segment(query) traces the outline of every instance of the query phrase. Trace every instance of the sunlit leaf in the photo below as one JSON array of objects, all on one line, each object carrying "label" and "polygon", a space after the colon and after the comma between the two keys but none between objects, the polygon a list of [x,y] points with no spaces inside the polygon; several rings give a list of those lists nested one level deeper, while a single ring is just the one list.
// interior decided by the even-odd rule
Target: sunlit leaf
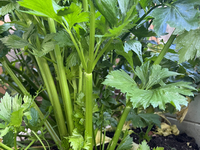
[{"label": "sunlit leaf", "polygon": [[173,105],[176,109],[180,110],[181,108],[180,104],[181,105],[187,105],[187,98],[184,96],[183,95],[193,96],[192,90],[196,90],[191,86],[189,85],[192,83],[186,82],[176,82],[178,83],[173,83],[165,85],[155,89],[150,90],[134,89],[131,94],[130,92],[131,101],[133,105],[133,108],[138,108],[136,107],[142,106],[145,108],[147,108],[151,104],[154,108],[158,106],[160,107],[158,108],[165,110],[165,104],[169,103]]},{"label": "sunlit leaf", "polygon": [[112,87],[116,87],[114,88],[119,89],[124,93],[125,93],[132,90],[136,88],[136,84],[134,80],[125,72],[122,70],[115,70],[117,71],[113,71],[108,75],[107,75],[106,79],[103,83],[103,84],[108,85]]},{"label": "sunlit leaf", "polygon": [[166,5],[168,6],[160,7],[157,8],[153,11],[152,16],[155,18],[153,22],[155,32],[159,35],[163,34],[162,28],[164,27],[167,22],[171,27],[179,28],[177,29],[181,30],[185,30],[184,29],[188,31],[194,29],[198,28],[198,19],[197,10],[195,9],[194,8],[195,3],[193,3],[194,0],[193,1],[183,0],[177,0],[176,2],[169,4]]},{"label": "sunlit leaf", "polygon": [[142,52],[142,45],[139,41],[133,40],[128,40],[130,41],[126,41],[124,45],[124,51],[127,53],[131,50],[135,52],[138,56],[141,62],[142,63],[143,63]]},{"label": "sunlit leaf", "polygon": [[117,23],[117,0],[93,0],[93,1],[95,5],[95,6],[99,11],[106,19],[110,24],[112,26],[116,25]]},{"label": "sunlit leaf", "polygon": [[[34,11],[25,11],[28,13],[35,15],[47,17],[51,18],[61,23],[61,17],[56,14],[55,9],[56,5],[58,5],[52,0],[47,0],[43,1],[37,0],[22,0],[18,2],[21,6],[28,8]],[[54,4],[55,6],[53,6]]]},{"label": "sunlit leaf", "polygon": [[180,51],[178,51],[179,55],[179,63],[181,63],[190,59],[192,59],[196,57],[200,57],[200,42],[199,44],[200,38],[200,29],[195,29],[197,30],[186,31],[182,34],[177,37],[175,41],[176,45],[176,49]]},{"label": "sunlit leaf", "polygon": [[72,3],[69,8],[71,13],[69,13],[66,15],[64,15],[64,17],[66,20],[68,24],[69,28],[72,28],[76,22],[77,23],[85,22],[89,21],[89,13],[87,12],[82,12],[81,13],[82,9],[74,3]]}]

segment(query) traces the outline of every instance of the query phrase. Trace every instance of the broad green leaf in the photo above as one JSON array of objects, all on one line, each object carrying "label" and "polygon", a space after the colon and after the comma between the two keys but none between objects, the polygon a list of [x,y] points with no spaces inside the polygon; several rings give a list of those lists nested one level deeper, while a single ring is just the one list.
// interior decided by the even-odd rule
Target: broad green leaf
[{"label": "broad green leaf", "polygon": [[126,41],[124,45],[124,51],[127,53],[131,50],[135,52],[138,56],[141,62],[142,63],[143,63],[142,52],[142,45],[139,41],[133,40],[128,40],[130,41]]},{"label": "broad green leaf", "polygon": [[197,29],[198,27],[198,19],[197,10],[195,9],[194,8],[195,3],[193,1],[183,0],[177,0],[176,2],[169,4],[168,4],[165,6],[156,8],[151,15],[155,18],[153,22],[155,32],[159,35],[163,34],[162,29],[165,25],[167,23],[172,27],[177,28],[181,30],[185,30],[184,29],[188,31],[190,30]]},{"label": "broad green leaf", "polygon": [[147,108],[151,104],[154,108],[158,106],[159,106],[160,109],[165,110],[165,104],[170,103],[178,110],[182,109],[180,105],[187,105],[187,98],[184,96],[183,95],[189,96],[193,96],[193,94],[191,91],[195,89],[192,86],[188,85],[192,83],[186,82],[176,82],[178,83],[173,83],[161,86],[161,87],[155,89],[149,90],[136,89],[136,88],[131,92],[133,93],[128,93],[128,96],[132,97],[130,98],[133,106],[133,108],[138,108],[136,107],[142,106],[145,108]]},{"label": "broad green leaf", "polygon": [[135,70],[136,75],[140,78],[143,86],[141,87],[144,88],[145,87],[149,79],[148,80],[149,74],[149,69],[150,61],[148,61],[148,62],[144,64],[139,67],[138,65]]},{"label": "broad green leaf", "polygon": [[0,130],[0,137],[2,137],[6,135],[9,131],[11,127],[6,126],[8,127],[4,128],[6,129]]},{"label": "broad green leaf", "polygon": [[25,40],[21,38],[16,35],[10,35],[8,36],[7,36],[3,38],[0,39],[7,47],[12,48],[24,48],[26,46],[30,46],[31,49],[33,46],[32,47],[30,43]]},{"label": "broad green leaf", "polygon": [[128,22],[126,22],[122,24],[117,27],[115,27],[111,29],[107,30],[109,31],[103,35],[96,35],[96,37],[117,37],[123,33],[128,32],[128,30],[124,28],[130,23]]},{"label": "broad green leaf", "polygon": [[115,49],[116,53],[119,55],[123,56],[128,62],[133,69],[134,67],[133,60],[132,55],[133,57],[133,52],[131,51],[126,52],[124,51],[124,47],[122,41],[118,40],[117,41],[113,43],[113,49]]},{"label": "broad green leaf", "polygon": [[62,31],[57,32],[54,37],[54,39],[59,46],[62,47],[67,46],[71,46],[69,47],[73,46],[73,42],[72,42],[70,37],[66,31],[62,30]]},{"label": "broad green leaf", "polygon": [[0,16],[3,16],[9,13],[18,7],[18,3],[14,2],[10,2],[12,3],[9,3],[6,5],[2,7],[1,6],[0,12]]},{"label": "broad green leaf", "polygon": [[66,67],[72,67],[80,64],[81,63],[78,53],[76,51],[72,51],[74,52],[71,52],[69,56],[68,57],[67,56]]},{"label": "broad green leaf", "polygon": [[12,101],[12,105],[15,107],[12,107],[13,112],[17,111],[21,108],[22,104],[22,97],[20,96],[15,96]]},{"label": "broad green leaf", "polygon": [[39,116],[38,112],[33,108],[30,109],[31,119],[29,120],[29,124],[34,127],[35,126],[37,126],[38,122]]},{"label": "broad green leaf", "polygon": [[73,149],[74,150],[81,150],[82,148],[87,149],[89,149],[89,145],[88,147],[89,143],[88,145],[86,140],[85,142],[84,139],[82,135],[77,132],[77,129],[74,129],[71,137],[70,135],[67,139],[69,140],[70,144]]},{"label": "broad green leaf", "polygon": [[70,13],[66,15],[64,15],[64,17],[66,20],[70,29],[74,26],[74,24],[78,23],[85,22],[89,21],[89,13],[87,12],[82,12],[81,13],[82,9],[74,3],[72,3],[69,8],[71,12],[72,13]]},{"label": "broad green leaf", "polygon": [[2,33],[6,31],[15,25],[11,23],[5,23],[2,25],[0,25],[0,33]]},{"label": "broad green leaf", "polygon": [[5,122],[9,122],[10,121],[11,111],[12,106],[11,101],[12,100],[9,94],[6,92],[4,96],[1,100],[0,107],[0,119],[4,120]]},{"label": "broad green leaf", "polygon": [[4,57],[9,51],[10,49],[7,48],[2,42],[1,40],[0,42],[0,58]]},{"label": "broad green leaf", "polygon": [[178,50],[179,55],[179,63],[181,63],[190,59],[192,59],[196,57],[200,57],[200,42],[199,44],[200,38],[200,29],[195,29],[197,30],[186,31],[182,34],[177,37],[175,41],[177,51],[178,49],[179,51]]},{"label": "broad green leaf", "polygon": [[130,150],[132,148],[133,138],[131,138],[129,134],[124,138],[123,138],[116,150]]},{"label": "broad green leaf", "polygon": [[57,8],[53,8],[58,6],[56,6],[57,4],[52,0],[47,0],[43,1],[37,0],[22,0],[18,2],[21,6],[28,8],[34,11],[25,11],[28,13],[35,15],[47,17],[51,18],[55,20],[60,23],[61,23],[61,17],[56,14],[55,9]]},{"label": "broad green leaf", "polygon": [[145,140],[141,143],[143,144],[140,144],[138,150],[150,150],[150,147],[148,146],[146,141]]},{"label": "broad green leaf", "polygon": [[137,84],[135,82],[127,73],[122,70],[115,70],[117,71],[112,71],[108,76],[107,74],[105,81],[104,80],[103,84],[108,85],[112,87],[116,87],[114,88],[119,89],[121,90],[121,92],[125,93],[129,91],[131,91],[135,89],[136,89]]},{"label": "broad green leaf", "polygon": [[156,36],[156,33],[152,31],[148,30],[148,28],[147,28],[143,25],[140,26],[140,27],[130,31],[132,32],[132,33],[140,39],[143,38],[147,37]]},{"label": "broad green leaf", "polygon": [[134,110],[132,109],[129,114],[127,118],[127,121],[130,121],[131,119],[133,127],[136,127],[143,128],[151,124],[155,124],[156,126],[160,126],[161,122],[160,123],[160,118],[157,114],[153,114],[141,113],[137,114],[136,110]]},{"label": "broad green leaf", "polygon": [[181,75],[178,73],[170,71],[166,68],[161,68],[161,66],[159,65],[151,65],[153,66],[149,67],[149,62],[148,62],[143,65],[139,67],[137,66],[135,70],[136,71],[136,75],[141,79],[142,83],[142,89],[146,88],[147,89],[151,88],[154,85],[158,84],[164,79],[171,76]]},{"label": "broad green leaf", "polygon": [[8,132],[4,137],[3,135],[3,144],[8,145],[6,146],[13,147],[14,145],[14,135],[13,131]]},{"label": "broad green leaf", "polygon": [[161,66],[159,65],[154,65],[150,68],[150,72],[148,82],[146,85],[146,89],[148,89],[154,85],[159,83],[164,79],[171,76],[181,75],[178,73],[170,71],[166,68],[161,68]]},{"label": "broad green leaf", "polygon": [[151,0],[140,0],[139,2],[142,8],[142,9],[146,10],[146,7],[150,5],[148,4],[153,1]]},{"label": "broad green leaf", "polygon": [[9,125],[16,127],[20,127],[22,123],[23,111],[23,109],[20,109],[11,113],[10,124]]},{"label": "broad green leaf", "polygon": [[118,0],[119,7],[123,17],[125,17],[126,14],[128,10],[129,5],[129,1],[131,0]]},{"label": "broad green leaf", "polygon": [[95,6],[99,11],[106,19],[110,24],[111,26],[115,26],[116,25],[118,20],[117,17],[118,13],[117,8],[117,0],[93,0]]}]

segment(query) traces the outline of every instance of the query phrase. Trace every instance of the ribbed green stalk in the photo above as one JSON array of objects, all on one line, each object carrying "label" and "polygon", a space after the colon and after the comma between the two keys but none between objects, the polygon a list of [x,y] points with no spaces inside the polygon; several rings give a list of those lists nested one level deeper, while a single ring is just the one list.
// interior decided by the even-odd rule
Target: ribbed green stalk
[{"label": "ribbed green stalk", "polygon": [[90,138],[89,142],[91,143],[90,148],[89,150],[92,150],[93,147],[92,140],[93,142],[92,138],[94,138],[93,135],[93,130],[92,132],[93,126],[92,122],[93,114],[93,109],[92,92],[92,73],[85,73],[85,78],[84,76],[85,82],[85,103],[86,111],[85,116],[86,114],[85,118],[86,122],[85,120],[85,138],[86,140],[89,136]]},{"label": "ribbed green stalk", "polygon": [[93,69],[92,67],[93,67],[94,56],[94,52],[95,36],[95,10],[93,2],[90,0],[90,34],[89,49],[89,56],[88,65],[87,72],[90,73],[91,73]]},{"label": "ribbed green stalk", "polygon": [[58,96],[56,88],[48,65],[45,59],[44,58],[40,58],[36,57],[36,60],[40,69],[40,71],[41,73],[49,95],[50,100],[54,109],[55,116],[57,123],[59,131],[61,138],[62,138],[67,135],[67,131],[64,118],[62,111],[62,110]]},{"label": "ribbed green stalk", "polygon": [[[7,61],[2,61],[2,64],[7,71],[8,73],[16,84],[17,84],[19,88],[23,93],[25,95],[29,95],[29,93],[23,85],[16,76],[10,68],[6,62]],[[55,143],[62,148],[61,143],[61,142],[58,136],[55,132],[51,125],[50,125],[48,121],[45,121],[44,124],[47,129],[49,133],[52,137]],[[44,119],[44,116],[38,107],[35,102],[33,104],[35,109],[38,111],[41,121],[42,120]]]},{"label": "ribbed green stalk", "polygon": [[124,110],[119,122],[113,138],[112,139],[110,146],[109,145],[109,150],[114,150],[116,146],[121,132],[124,124],[129,113],[131,109],[131,106],[127,105]]},{"label": "ribbed green stalk", "polygon": [[176,35],[171,35],[169,39],[165,45],[164,46],[161,52],[158,56],[158,57],[154,63],[154,65],[159,64],[160,64],[160,63],[169,49],[169,48],[173,42],[176,37]]},{"label": "ribbed green stalk", "polygon": [[[73,112],[71,99],[69,90],[66,76],[65,69],[63,63],[63,59],[61,55],[60,47],[57,45],[56,44],[54,51],[57,64],[57,69],[58,67],[57,74],[61,91],[63,102],[64,104],[65,114],[67,122],[68,131],[71,136],[74,128],[73,119]],[[56,29],[55,24],[53,19],[48,19],[48,21],[50,28],[50,32],[52,33],[56,33]]]},{"label": "ribbed green stalk", "polygon": [[88,1],[86,0],[82,0],[83,5],[83,9],[84,11],[88,11]]},{"label": "ribbed green stalk", "polygon": [[78,93],[82,92],[83,88],[82,90],[83,84],[83,76],[82,65],[80,65],[79,68],[79,80],[78,89]]}]

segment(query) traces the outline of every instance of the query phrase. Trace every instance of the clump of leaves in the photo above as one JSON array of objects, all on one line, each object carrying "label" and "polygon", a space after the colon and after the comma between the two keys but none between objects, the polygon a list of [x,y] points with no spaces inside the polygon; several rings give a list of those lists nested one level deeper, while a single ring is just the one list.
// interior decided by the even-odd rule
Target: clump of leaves
[{"label": "clump of leaves", "polygon": [[[39,117],[38,113],[32,106],[33,102],[33,98],[29,96],[25,96],[23,99],[21,96],[17,95],[15,97],[11,97],[7,92],[1,100],[0,107],[0,118],[2,121],[0,124],[0,128],[1,128],[0,132],[0,136],[4,138],[6,142],[7,140],[11,140],[12,141],[14,137],[14,134],[12,133],[16,133],[15,134],[21,131],[24,131],[25,133],[25,127],[22,126],[21,125],[24,118],[27,118],[25,122],[26,122],[27,126],[26,127],[38,131],[38,130],[40,127],[38,125],[39,121]],[[9,144],[8,143],[4,143],[7,144]]]}]

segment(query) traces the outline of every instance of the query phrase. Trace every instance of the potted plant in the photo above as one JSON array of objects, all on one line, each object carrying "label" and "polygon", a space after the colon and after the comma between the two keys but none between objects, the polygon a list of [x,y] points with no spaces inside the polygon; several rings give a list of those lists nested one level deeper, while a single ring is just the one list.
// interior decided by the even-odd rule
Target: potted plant
[{"label": "potted plant", "polygon": [[[124,134],[121,144],[117,143],[128,114],[132,116],[130,120],[134,121],[134,115],[142,119],[144,123],[153,121],[157,116],[153,113],[155,108],[162,110],[171,107],[180,110],[182,105],[187,105],[187,96],[192,96],[196,88],[192,86],[190,82],[167,80],[171,77],[183,75],[175,71],[172,71],[159,65],[165,56],[170,54],[179,55],[179,63],[192,59],[199,56],[197,43],[192,42],[193,38],[197,39],[199,31],[198,17],[199,13],[197,8],[200,4],[199,0],[185,1],[131,0],[85,0],[81,1],[75,0],[66,1],[52,0],[41,1],[37,0],[23,0],[19,1],[1,1],[2,6],[0,12],[1,17],[10,13],[11,22],[0,25],[1,41],[1,63],[5,72],[1,78],[3,82],[8,84],[20,94],[13,97],[6,94],[1,101],[1,106],[0,116],[2,120],[1,127],[1,135],[4,139],[0,145],[6,149],[12,149],[8,146],[14,146],[17,150],[17,143],[16,138],[19,132],[31,128],[30,141],[25,149],[29,148],[38,140],[46,150],[45,144],[41,140],[46,141],[48,133],[59,149],[86,149],[91,150],[96,147],[95,138],[97,131],[106,132],[105,127],[109,124],[116,126],[116,131],[107,149],[112,150],[118,145],[118,149],[129,149],[132,143],[128,134]],[[147,48],[147,37],[164,34],[166,22],[176,29],[162,49],[154,58]],[[14,62],[10,62],[5,56],[11,48],[16,52],[17,60],[22,64],[20,68],[13,67]],[[175,39],[177,51],[169,49]],[[154,32],[147,29],[153,22]],[[36,100],[39,94],[42,98],[42,104]],[[9,34],[8,29],[14,30],[14,34]],[[36,135],[37,130],[42,132],[41,136]],[[5,143],[9,139],[15,143]],[[194,45],[188,48],[189,42]],[[116,92],[114,88],[121,90]],[[184,40],[189,37],[188,42]]]}]

